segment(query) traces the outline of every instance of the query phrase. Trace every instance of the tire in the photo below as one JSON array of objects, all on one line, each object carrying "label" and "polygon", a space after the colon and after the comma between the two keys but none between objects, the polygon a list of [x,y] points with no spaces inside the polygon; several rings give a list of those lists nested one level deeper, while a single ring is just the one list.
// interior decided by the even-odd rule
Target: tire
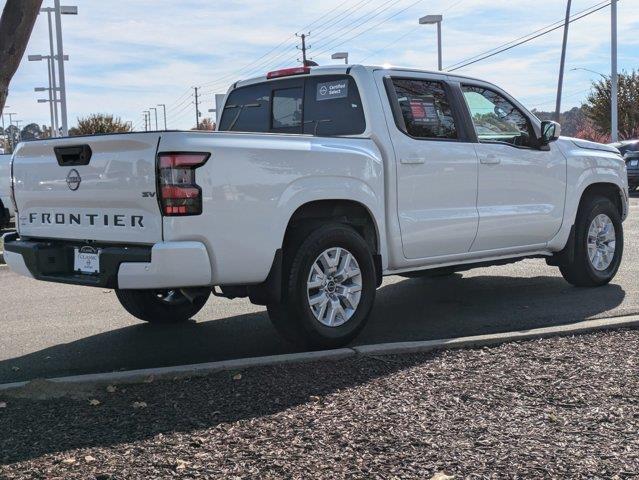
[{"label": "tire", "polygon": [[[314,349],[335,348],[345,345],[352,341],[365,326],[374,302],[376,289],[376,273],[371,251],[364,239],[348,225],[330,224],[316,228],[287,248],[290,262],[285,262],[283,274],[283,295],[282,302],[266,306],[272,323],[281,335],[296,345]],[[319,300],[312,308],[310,299]],[[327,265],[332,262],[337,262],[337,267]],[[322,268],[326,274],[321,276]]]},{"label": "tire", "polygon": [[192,302],[178,290],[124,290],[116,289],[115,292],[118,299],[127,312],[139,319],[154,324],[165,324],[183,322],[190,319],[204,307],[211,293],[198,297]]},{"label": "tire", "polygon": [[[579,210],[575,225],[575,241],[573,261],[560,266],[561,273],[565,280],[577,287],[593,287],[605,285],[613,279],[617,272],[620,265],[623,253],[623,228],[620,216],[616,206],[608,198],[600,196],[585,198]],[[611,249],[610,236],[600,232],[597,241],[593,242],[594,236],[589,234],[592,225],[597,232],[599,227],[594,223],[598,220],[600,226],[607,224],[606,217],[614,228],[615,245]],[[604,257],[600,254],[591,261],[591,256],[599,244],[601,238],[607,247],[602,246],[600,252],[604,250],[608,252]],[[589,254],[589,236],[590,238],[591,249]]]}]

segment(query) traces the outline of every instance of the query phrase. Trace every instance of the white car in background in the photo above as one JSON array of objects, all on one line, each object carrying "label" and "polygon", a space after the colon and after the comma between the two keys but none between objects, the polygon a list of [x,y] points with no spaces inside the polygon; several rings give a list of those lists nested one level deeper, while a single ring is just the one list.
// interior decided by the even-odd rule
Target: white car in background
[{"label": "white car in background", "polygon": [[0,232],[8,227],[14,216],[13,205],[10,194],[11,178],[10,166],[11,162],[11,154],[0,154]]}]

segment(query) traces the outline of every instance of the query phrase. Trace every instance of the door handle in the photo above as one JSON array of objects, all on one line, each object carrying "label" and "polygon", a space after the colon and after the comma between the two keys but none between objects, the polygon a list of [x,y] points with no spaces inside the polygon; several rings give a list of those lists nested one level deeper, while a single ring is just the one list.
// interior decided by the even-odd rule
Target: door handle
[{"label": "door handle", "polygon": [[424,164],[425,162],[425,157],[421,156],[412,155],[402,158],[401,157],[400,163],[405,164]]},{"label": "door handle", "polygon": [[485,155],[480,156],[480,163],[482,164],[493,165],[500,164],[501,160],[497,155],[493,154],[489,154]]}]

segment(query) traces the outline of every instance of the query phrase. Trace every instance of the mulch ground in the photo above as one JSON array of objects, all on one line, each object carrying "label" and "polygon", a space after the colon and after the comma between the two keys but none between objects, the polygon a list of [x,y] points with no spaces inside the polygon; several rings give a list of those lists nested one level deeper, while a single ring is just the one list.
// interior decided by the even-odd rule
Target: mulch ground
[{"label": "mulch ground", "polygon": [[639,330],[628,330],[510,344],[497,347],[389,357],[358,357],[342,361],[257,368],[241,372],[225,372],[204,378],[112,387],[71,397],[43,400],[17,398],[0,394],[0,478],[86,479],[217,478],[338,478],[429,479],[439,472],[459,478],[553,478],[622,479],[639,477]]}]

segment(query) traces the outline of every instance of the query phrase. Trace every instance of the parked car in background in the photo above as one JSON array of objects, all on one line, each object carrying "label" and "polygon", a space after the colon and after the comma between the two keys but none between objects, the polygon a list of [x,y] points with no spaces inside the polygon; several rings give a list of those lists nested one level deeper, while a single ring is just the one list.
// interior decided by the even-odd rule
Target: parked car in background
[{"label": "parked car in background", "polygon": [[626,162],[628,175],[628,179],[629,189],[631,192],[636,190],[639,185],[639,151],[630,151],[625,154],[624,159]]},{"label": "parked car in background", "polygon": [[630,152],[639,152],[639,139],[635,139],[633,140],[629,140],[613,143],[609,145],[617,148],[620,152],[623,157]]},{"label": "parked car in background", "polygon": [[10,225],[14,215],[13,206],[10,195],[11,175],[10,168],[11,158],[11,154],[0,154],[0,231],[4,230]]},{"label": "parked car in background", "polygon": [[629,140],[609,144],[619,150],[627,165],[628,177],[629,191],[635,191],[639,186],[639,139]]}]

